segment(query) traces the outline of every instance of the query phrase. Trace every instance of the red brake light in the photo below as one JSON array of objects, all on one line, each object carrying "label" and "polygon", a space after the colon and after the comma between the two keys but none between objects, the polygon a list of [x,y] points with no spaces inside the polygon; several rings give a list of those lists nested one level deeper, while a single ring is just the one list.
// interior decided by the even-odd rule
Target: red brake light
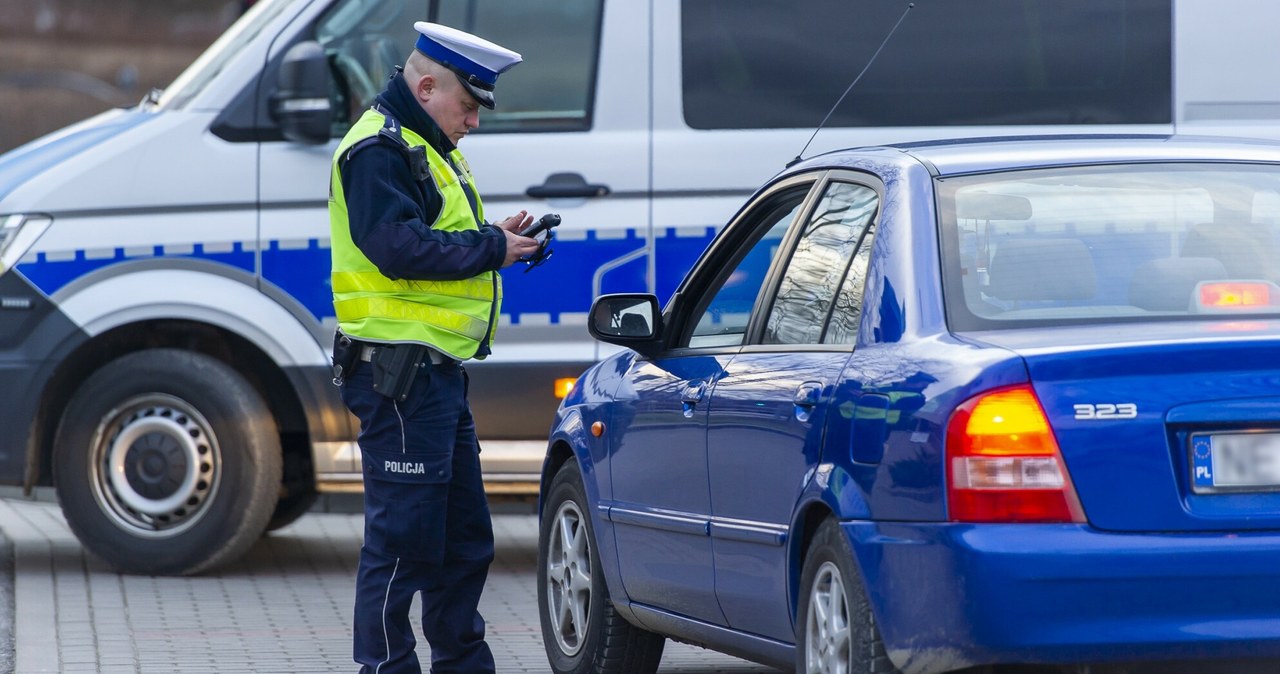
[{"label": "red brake light", "polygon": [[948,425],[946,451],[949,514],[952,521],[981,522],[1086,522],[1085,518],[1046,416],[1032,389],[1028,385],[985,393],[966,401],[954,413]]},{"label": "red brake light", "polygon": [[1227,309],[1233,309],[1266,306],[1271,305],[1271,284],[1264,282],[1240,282],[1207,282],[1199,284],[1198,293],[1198,299],[1200,306],[1208,308]]}]

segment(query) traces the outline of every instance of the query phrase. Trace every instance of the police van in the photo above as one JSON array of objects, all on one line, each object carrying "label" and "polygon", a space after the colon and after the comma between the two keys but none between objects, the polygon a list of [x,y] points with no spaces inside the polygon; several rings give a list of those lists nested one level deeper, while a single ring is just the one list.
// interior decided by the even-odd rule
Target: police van
[{"label": "police van", "polygon": [[837,147],[948,136],[1105,132],[1276,135],[1280,94],[1271,75],[1280,53],[1271,31],[1280,9],[1265,0],[1027,0],[916,0],[912,9],[899,0],[260,0],[172,84],[131,108],[109,111],[0,156],[0,462],[0,484],[55,487],[67,521],[88,549],[124,571],[195,573],[236,558],[265,531],[286,525],[307,511],[319,493],[360,489],[357,425],[341,404],[328,362],[333,331],[326,204],[330,153],[414,44],[413,21],[430,20],[476,33],[524,54],[525,62],[503,76],[496,108],[462,144],[491,215],[559,213],[563,220],[545,265],[505,269],[503,313],[493,357],[468,365],[488,490],[494,495],[534,493],[558,389],[605,354],[584,328],[592,298],[606,292],[649,291],[665,297],[745,196],[794,157]]}]

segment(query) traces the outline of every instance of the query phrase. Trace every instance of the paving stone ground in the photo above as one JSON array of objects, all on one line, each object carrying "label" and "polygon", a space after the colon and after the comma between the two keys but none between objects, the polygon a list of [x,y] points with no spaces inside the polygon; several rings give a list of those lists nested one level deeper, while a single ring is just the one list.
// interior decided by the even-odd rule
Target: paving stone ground
[{"label": "paving stone ground", "polygon": [[[350,622],[354,575],[363,531],[359,513],[310,513],[292,525],[264,537],[243,559],[215,574],[191,578],[129,576],[115,573],[84,551],[69,530],[54,502],[0,497],[0,529],[11,544],[13,555],[14,637],[13,670],[19,674],[95,672],[149,674],[208,673],[310,673],[351,672]],[[500,672],[548,672],[535,605],[536,521],[531,514],[496,514],[497,556],[481,606]],[[664,674],[757,674],[777,671],[691,646],[668,642],[660,672]]]}]

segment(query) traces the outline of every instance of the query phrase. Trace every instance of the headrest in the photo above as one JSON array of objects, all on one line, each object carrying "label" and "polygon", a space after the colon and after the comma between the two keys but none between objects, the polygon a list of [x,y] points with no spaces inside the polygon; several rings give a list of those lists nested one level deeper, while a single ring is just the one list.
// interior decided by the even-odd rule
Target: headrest
[{"label": "headrest", "polygon": [[521,55],[477,36],[443,25],[426,22],[415,22],[414,27],[420,35],[415,46],[416,50],[452,71],[476,100],[487,109],[495,108],[494,90],[499,75],[522,61]]},{"label": "headrest", "polygon": [[1007,239],[999,243],[989,266],[989,285],[983,290],[989,295],[998,299],[1014,301],[1061,301],[1090,299],[1096,294],[1096,274],[1091,254],[1082,240],[1070,238],[1050,238]]},{"label": "headrest", "polygon": [[1271,267],[1267,258],[1272,248],[1264,235],[1270,234],[1262,225],[1225,225],[1213,223],[1202,223],[1194,226],[1188,231],[1181,253],[1184,257],[1204,257],[1217,259],[1223,264],[1232,279],[1269,279]]},{"label": "headrest", "polygon": [[1130,284],[1129,303],[1140,308],[1153,311],[1186,311],[1190,309],[1196,285],[1202,281],[1229,278],[1225,267],[1219,259],[1205,257],[1156,258],[1136,267]]}]

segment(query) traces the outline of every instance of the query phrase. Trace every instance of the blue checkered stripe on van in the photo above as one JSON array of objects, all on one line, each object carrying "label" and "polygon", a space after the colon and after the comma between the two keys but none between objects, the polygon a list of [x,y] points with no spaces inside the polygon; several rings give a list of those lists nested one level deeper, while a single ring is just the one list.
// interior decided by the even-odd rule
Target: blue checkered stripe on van
[{"label": "blue checkered stripe on van", "polygon": [[[571,232],[553,241],[553,257],[543,265],[526,273],[524,263],[503,270],[503,313],[509,316],[512,324],[539,324],[582,323],[592,301],[593,277],[601,265],[646,246],[645,237],[633,228],[603,233],[595,230]],[[17,269],[45,294],[51,296],[71,282],[110,266],[152,259],[194,259],[217,263],[252,274],[258,271],[253,242],[197,243],[183,246],[89,249],[60,254],[34,253],[24,258]],[[330,255],[327,238],[290,241],[271,240],[261,252],[261,277],[291,295],[319,321],[333,317],[329,277]],[[654,239],[656,292],[661,301],[667,299],[713,237],[716,227],[663,228]],[[602,275],[600,293],[646,291],[647,258],[642,255]]]}]

